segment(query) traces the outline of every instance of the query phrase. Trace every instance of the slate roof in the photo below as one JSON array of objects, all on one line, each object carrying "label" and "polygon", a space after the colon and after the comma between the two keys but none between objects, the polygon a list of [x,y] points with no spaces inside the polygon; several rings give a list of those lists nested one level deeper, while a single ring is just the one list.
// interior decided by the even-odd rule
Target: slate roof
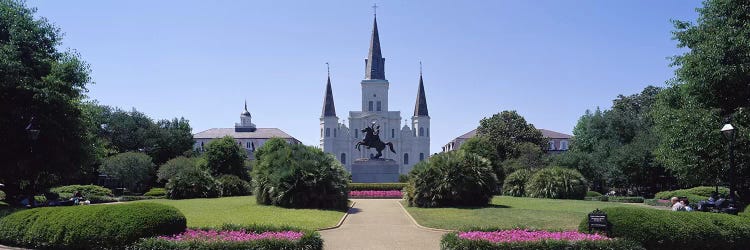
[{"label": "slate roof", "polygon": [[336,114],[334,102],[331,85],[330,77],[329,75],[326,87],[326,93],[324,99],[323,109],[322,112],[322,116],[327,117],[334,116],[335,118]]},{"label": "slate roof", "polygon": [[296,139],[281,130],[277,128],[257,128],[257,130],[253,132],[236,132],[234,128],[213,128],[198,133],[192,136],[197,139],[208,139],[221,138],[228,135],[236,139],[269,139],[275,137],[286,139]]},{"label": "slate roof", "polygon": [[568,139],[572,138],[572,135],[570,135],[553,131],[544,129],[538,129],[542,134],[544,137],[552,139]]},{"label": "slate roof", "polygon": [[428,111],[427,104],[424,87],[423,82],[422,74],[420,74],[419,84],[418,89],[417,97],[415,105],[414,114],[414,116],[429,116]]},{"label": "slate roof", "polygon": [[366,66],[365,79],[380,79],[385,80],[384,62],[384,58],[382,56],[380,43],[379,38],[379,34],[377,26],[377,20],[375,16],[370,46],[367,59]]}]

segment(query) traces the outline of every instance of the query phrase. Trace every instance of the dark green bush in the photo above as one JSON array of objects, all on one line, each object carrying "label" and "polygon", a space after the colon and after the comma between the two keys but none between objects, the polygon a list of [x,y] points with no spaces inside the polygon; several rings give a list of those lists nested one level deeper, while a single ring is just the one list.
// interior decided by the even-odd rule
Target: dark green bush
[{"label": "dark green bush", "polygon": [[182,156],[171,159],[165,163],[160,166],[157,172],[157,177],[158,181],[166,182],[167,181],[181,172],[185,171],[194,170],[198,168],[198,159],[194,158],[190,158]]},{"label": "dark green bush", "polygon": [[409,179],[408,181],[408,175],[401,174],[400,176],[399,174],[399,177],[398,182],[401,183],[408,183]]},{"label": "dark green bush", "polygon": [[671,207],[672,203],[668,200],[660,199],[646,199],[645,198],[644,203],[651,206],[664,206]]},{"label": "dark green bush", "polygon": [[250,195],[252,191],[251,185],[247,182],[234,175],[223,175],[217,179],[221,183],[222,189],[222,196],[228,197],[229,196],[241,196]]},{"label": "dark green bush", "polygon": [[6,199],[6,195],[5,192],[4,192],[0,190],[0,201],[4,200]]},{"label": "dark green bush", "polygon": [[587,181],[577,170],[559,167],[551,167],[537,171],[529,180],[526,186],[526,195],[535,198],[571,199],[583,199],[586,194],[587,186]]},{"label": "dark green bush", "polygon": [[525,189],[526,185],[529,179],[530,179],[534,172],[528,169],[521,169],[514,172],[507,176],[504,182],[503,187],[503,194],[508,196],[521,197],[526,196]]},{"label": "dark green bush", "polygon": [[[711,193],[715,191],[715,187],[699,186],[694,188],[674,190],[670,191],[664,191],[656,193],[654,198],[659,199],[663,199],[668,200],[673,197],[687,197],[690,203],[698,203],[699,201],[706,200],[710,197]],[[719,187],[719,193],[725,197],[727,197],[730,189],[723,187]]]},{"label": "dark green bush", "polygon": [[611,202],[630,203],[644,203],[644,198],[642,197],[635,197],[617,196],[608,196],[608,201]]},{"label": "dark green bush", "polygon": [[94,195],[86,197],[84,198],[88,200],[93,204],[104,203],[108,203],[120,201],[117,198],[108,196],[92,196]]},{"label": "dark green bush", "polygon": [[349,174],[339,162],[331,155],[325,153],[317,148],[299,144],[291,145],[278,137],[269,140],[255,152],[256,162],[252,172],[252,176],[257,203],[284,207],[305,208],[323,208],[346,209],[348,205],[348,191]]},{"label": "dark green bush", "polygon": [[206,171],[198,169],[193,169],[180,172],[169,180],[165,188],[167,192],[167,198],[172,199],[207,198],[213,198],[220,197],[222,191],[221,184]]},{"label": "dark green bush", "polygon": [[474,250],[478,249],[485,250],[518,250],[523,249],[546,250],[566,250],[570,249],[583,250],[636,250],[645,249],[637,243],[629,240],[619,239],[592,241],[573,241],[551,240],[528,242],[508,242],[494,243],[487,241],[462,239],[458,237],[457,233],[454,232],[443,235],[440,245],[440,250]]},{"label": "dark green bush", "polygon": [[406,187],[409,183],[351,183],[350,182],[349,187],[351,191],[357,191],[376,190],[380,191],[397,190],[401,190]]},{"label": "dark green bush", "polygon": [[166,189],[164,188],[151,188],[149,191],[143,194],[145,196],[166,196]]},{"label": "dark green bush", "polygon": [[159,199],[166,198],[162,196],[122,196],[117,199],[121,202],[133,201],[142,200]]},{"label": "dark green bush", "polygon": [[184,231],[186,227],[186,220],[180,211],[173,207],[161,204],[147,203],[133,203],[129,204],[91,206],[55,207],[37,208],[16,212],[0,219],[0,244],[33,248],[82,249],[97,249],[122,247],[145,237],[174,234]]},{"label": "dark green bush", "polygon": [[[625,207],[602,208],[608,214],[608,220],[611,225],[611,237],[620,237],[638,242],[648,249],[679,249],[683,250],[700,249],[746,249],[750,241],[750,219],[740,216],[715,213],[693,212],[676,212],[665,210],[647,208]],[[587,225],[588,220],[586,216],[579,225],[579,231],[588,232]]]},{"label": "dark green bush", "polygon": [[78,191],[80,191],[84,197],[95,196],[113,196],[112,190],[107,188],[95,185],[70,185],[66,186],[63,186],[52,188],[51,187],[50,192],[55,193],[59,195],[63,193],[68,193],[72,195]]},{"label": "dark green bush", "polygon": [[602,196],[602,194],[598,192],[594,191],[588,191],[587,190],[585,198],[586,197],[597,197]]},{"label": "dark green bush", "polygon": [[475,154],[460,150],[435,155],[415,165],[409,176],[410,182],[406,189],[407,194],[406,198],[410,206],[425,207],[466,206],[485,206],[490,201],[497,186],[497,179],[489,161]]},{"label": "dark green bush", "polygon": [[[242,226],[234,225],[225,225],[217,229],[222,231],[235,230],[241,230],[257,232],[299,231],[305,233],[299,241],[271,240],[260,240],[245,242],[174,242],[156,238],[143,239],[127,248],[131,250],[150,250],[154,249],[175,250],[181,249],[208,250],[239,249],[286,249],[291,250],[296,249],[315,250],[319,250],[323,249],[323,241],[318,232],[306,230],[302,230],[291,227],[280,227],[257,225]],[[200,228],[203,229],[212,229],[210,228]]]}]

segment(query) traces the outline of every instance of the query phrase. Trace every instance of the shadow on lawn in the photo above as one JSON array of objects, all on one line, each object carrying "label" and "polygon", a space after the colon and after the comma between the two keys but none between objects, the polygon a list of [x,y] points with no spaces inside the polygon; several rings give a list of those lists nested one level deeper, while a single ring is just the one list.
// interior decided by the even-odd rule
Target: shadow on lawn
[{"label": "shadow on lawn", "polygon": [[476,209],[493,208],[512,208],[512,207],[504,205],[494,204],[489,204],[485,206],[463,207],[455,207],[453,208],[459,209],[472,210]]}]

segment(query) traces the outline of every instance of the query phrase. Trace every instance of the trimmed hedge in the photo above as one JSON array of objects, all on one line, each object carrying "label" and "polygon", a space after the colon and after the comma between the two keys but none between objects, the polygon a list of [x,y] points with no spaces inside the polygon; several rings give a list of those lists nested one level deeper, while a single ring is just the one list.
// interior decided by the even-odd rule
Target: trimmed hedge
[{"label": "trimmed hedge", "polygon": [[595,191],[588,191],[587,190],[585,198],[586,197],[595,197],[604,196],[600,193]]},{"label": "trimmed hedge", "polygon": [[596,197],[584,197],[584,200],[589,201],[600,201],[605,202],[609,200],[609,196],[600,196]]},{"label": "trimmed hedge", "polygon": [[90,196],[113,196],[113,191],[107,188],[95,185],[69,185],[67,186],[63,186],[52,188],[51,187],[50,192],[59,194],[63,193],[67,193],[74,194],[79,190],[86,199]]},{"label": "trimmed hedge", "polygon": [[55,207],[37,208],[16,212],[0,219],[0,244],[33,248],[57,248],[72,249],[115,248],[122,247],[136,241],[141,238],[179,233],[186,229],[186,219],[180,211],[173,207],[161,204],[147,203],[130,203],[132,204],[91,206]]},{"label": "trimmed hedge", "polygon": [[238,249],[294,249],[319,250],[323,249],[323,241],[319,233],[311,230],[301,230],[296,228],[285,226],[280,227],[260,225],[248,225],[244,226],[238,225],[225,224],[219,228],[196,228],[205,230],[214,229],[222,231],[232,231],[241,230],[259,232],[299,231],[304,234],[300,240],[294,241],[268,239],[245,242],[197,242],[193,241],[189,242],[177,242],[154,238],[143,239],[127,248],[131,250],[172,249],[198,249],[205,250]]},{"label": "trimmed hedge", "polygon": [[617,196],[608,196],[608,200],[606,200],[610,202],[629,203],[644,203],[644,200],[646,200],[642,197],[635,197]]},{"label": "trimmed hedge", "polygon": [[144,196],[166,196],[166,189],[164,188],[152,188],[147,192],[142,195]]},{"label": "trimmed hedge", "polygon": [[[698,203],[699,201],[706,200],[710,197],[711,192],[715,192],[715,187],[699,186],[694,188],[674,190],[670,191],[664,191],[656,193],[654,198],[659,199],[665,199],[667,200],[673,197],[687,197],[690,203]],[[729,189],[724,187],[719,187],[719,194],[727,197],[729,193]]]},{"label": "trimmed hedge", "polygon": [[122,196],[117,199],[121,202],[133,201],[144,200],[159,199],[163,199],[167,197],[161,196]]},{"label": "trimmed hedge", "polygon": [[645,198],[644,203],[651,206],[662,206],[671,207],[671,201],[662,199],[646,199]]},{"label": "trimmed hedge", "polygon": [[[489,250],[515,250],[524,249],[547,250],[575,249],[578,250],[598,250],[602,249],[613,250],[639,250],[644,248],[635,242],[623,239],[619,239],[592,241],[588,240],[580,241],[547,240],[527,242],[506,242],[494,243],[482,240],[470,240],[458,238],[458,232],[453,232],[444,235],[441,240],[440,249],[445,250],[472,250],[476,249]],[[482,229],[479,231],[494,231],[503,229]]]},{"label": "trimmed hedge", "polygon": [[[638,242],[648,249],[679,249],[683,250],[698,249],[746,249],[750,241],[750,219],[746,217],[715,213],[687,212],[676,212],[665,210],[646,208],[623,207],[602,208],[608,214],[608,220],[611,225],[611,237],[621,237]],[[579,225],[579,232],[588,232],[588,218],[584,217]]]},{"label": "trimmed hedge", "polygon": [[350,191],[371,191],[369,190],[378,191],[401,190],[409,184],[407,183],[350,183],[349,185]]}]

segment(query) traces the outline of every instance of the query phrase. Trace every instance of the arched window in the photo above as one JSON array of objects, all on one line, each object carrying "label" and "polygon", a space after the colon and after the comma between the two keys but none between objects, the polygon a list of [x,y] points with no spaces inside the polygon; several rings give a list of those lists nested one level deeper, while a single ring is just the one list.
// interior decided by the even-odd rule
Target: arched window
[{"label": "arched window", "polygon": [[335,128],[333,129],[334,135],[335,138],[337,135],[337,129]]},{"label": "arched window", "polygon": [[326,128],[325,132],[325,136],[328,137],[330,137],[330,128]]},{"label": "arched window", "polygon": [[428,126],[427,131],[427,137],[431,136],[430,135],[430,130]]},{"label": "arched window", "polygon": [[373,101],[369,101],[368,104],[368,111],[373,111]]},{"label": "arched window", "polygon": [[395,129],[393,129],[392,128],[391,133],[392,138],[395,138]]},{"label": "arched window", "polygon": [[424,136],[424,127],[420,127],[419,130],[419,134],[420,138],[422,136]]},{"label": "arched window", "polygon": [[551,140],[550,139],[549,144],[548,150],[555,150],[555,144],[553,140]]},{"label": "arched window", "polygon": [[246,142],[246,148],[251,148],[251,142]]},{"label": "arched window", "polygon": [[346,155],[345,153],[341,153],[340,159],[342,164],[346,164]]},{"label": "arched window", "polygon": [[568,150],[568,142],[563,140],[563,141],[560,142],[560,150]]},{"label": "arched window", "polygon": [[357,138],[358,138],[358,132],[359,130],[358,129],[354,129],[355,133],[354,137]]},{"label": "arched window", "polygon": [[403,164],[405,165],[409,164],[408,157],[408,153],[405,153],[403,157]]},{"label": "arched window", "polygon": [[424,153],[420,153],[419,158],[420,161],[423,161],[424,159]]},{"label": "arched window", "polygon": [[376,111],[381,111],[381,101],[377,101],[376,106]]}]

